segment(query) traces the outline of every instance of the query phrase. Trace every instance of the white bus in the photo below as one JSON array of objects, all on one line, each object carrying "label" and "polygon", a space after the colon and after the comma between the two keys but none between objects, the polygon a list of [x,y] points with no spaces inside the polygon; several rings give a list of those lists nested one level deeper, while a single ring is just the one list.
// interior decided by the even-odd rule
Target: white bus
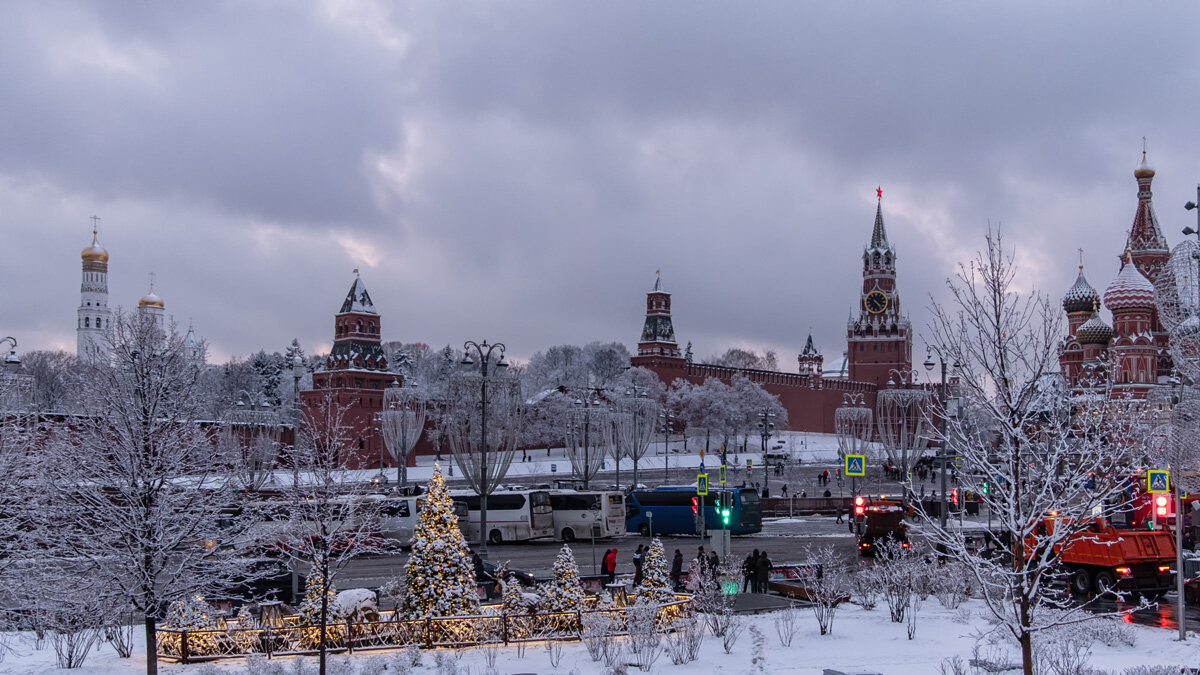
[{"label": "white bus", "polygon": [[[548,490],[502,490],[488,496],[487,539],[494,544],[554,537],[553,515]],[[451,496],[455,502],[463,502],[468,508],[468,527],[464,533],[469,543],[478,542],[480,537],[480,497],[472,491],[452,491]]]},{"label": "white bus", "polygon": [[[411,548],[414,531],[425,496],[408,496],[404,497],[385,495],[367,495],[362,498],[377,505],[378,511],[379,534],[382,539],[399,543],[402,548]],[[454,509],[460,529],[465,527],[468,514],[466,505],[458,501],[454,501]]]},{"label": "white bus", "polygon": [[550,494],[550,502],[553,509],[553,524],[555,536],[566,542],[574,541],[578,538],[603,538],[623,535],[626,529],[625,524],[626,517],[624,496],[622,492],[612,491],[552,490]]}]

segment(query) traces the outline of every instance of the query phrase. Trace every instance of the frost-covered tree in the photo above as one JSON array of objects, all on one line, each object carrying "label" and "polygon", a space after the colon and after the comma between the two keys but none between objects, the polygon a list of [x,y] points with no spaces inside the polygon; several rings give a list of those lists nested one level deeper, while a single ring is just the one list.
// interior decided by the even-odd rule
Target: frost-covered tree
[{"label": "frost-covered tree", "polygon": [[[332,589],[337,578],[356,557],[381,552],[376,537],[379,522],[378,503],[362,497],[371,487],[342,468],[342,458],[356,450],[351,437],[352,427],[346,417],[347,409],[329,396],[305,408],[296,441],[288,457],[292,470],[282,489],[291,516],[284,531],[273,535],[295,566],[308,569],[309,583],[320,583],[319,588]],[[326,593],[319,596],[320,608],[315,626],[319,627],[314,644],[318,650],[319,673],[325,674],[328,643],[332,637],[329,626],[337,621],[337,616]]]},{"label": "frost-covered tree", "polygon": [[564,544],[557,556],[553,568],[554,578],[545,590],[546,601],[545,606],[546,610],[552,612],[571,612],[581,609],[584,603],[585,594],[581,585],[578,568],[572,551],[568,545]]},{"label": "frost-covered tree", "polygon": [[[971,572],[990,613],[1020,644],[1025,675],[1034,673],[1034,637],[1055,626],[1090,619],[1087,603],[1070,606],[1052,584],[1062,578],[1061,551],[1065,542],[1086,535],[1094,519],[1105,517],[1118,502],[1130,449],[1142,447],[1138,409],[1133,402],[1114,396],[1102,363],[1071,392],[1058,376],[1058,349],[1063,333],[1058,309],[1042,294],[1020,292],[1011,252],[1005,251],[999,229],[988,232],[985,249],[947,281],[951,304],[934,304],[929,343],[940,351],[941,361],[959,364],[956,391],[962,414],[953,414],[948,399],[934,404],[934,416],[945,419],[945,433],[938,438],[956,454],[960,475],[993,477],[986,492],[978,491],[985,507],[990,510],[990,536],[1013,554],[983,558],[967,545],[962,532],[929,519],[923,524],[928,538]],[[1085,588],[1097,581],[1081,570]],[[1061,607],[1065,612],[1039,611],[1047,607]]]},{"label": "frost-covered tree", "polygon": [[479,614],[479,602],[470,551],[458,526],[458,521],[439,466],[435,465],[413,535],[413,545],[404,573],[405,595],[399,611],[409,617],[462,616]]},{"label": "frost-covered tree", "polygon": [[664,603],[674,600],[674,595],[670,584],[665,553],[661,540],[655,537],[647,550],[642,567],[643,571],[643,581],[634,591],[639,598],[647,598],[658,603]]},{"label": "frost-covered tree", "polygon": [[69,412],[73,409],[72,392],[70,386],[70,375],[75,368],[77,363],[75,355],[64,351],[33,351],[22,354],[21,365],[24,372],[31,376],[30,406],[32,410],[42,412]]},{"label": "frost-covered tree", "polygon": [[229,464],[201,425],[206,408],[198,366],[173,324],[165,330],[146,317],[116,312],[108,335],[113,354],[109,362],[81,364],[72,379],[80,414],[57,427],[42,456],[45,544],[53,555],[69,563],[76,576],[88,576],[144,617],[148,674],[157,673],[155,626],[169,600],[227,583],[228,578],[248,572],[237,560],[203,545],[205,541],[226,539],[232,532],[218,528],[222,508],[233,502],[233,484],[224,468]]}]

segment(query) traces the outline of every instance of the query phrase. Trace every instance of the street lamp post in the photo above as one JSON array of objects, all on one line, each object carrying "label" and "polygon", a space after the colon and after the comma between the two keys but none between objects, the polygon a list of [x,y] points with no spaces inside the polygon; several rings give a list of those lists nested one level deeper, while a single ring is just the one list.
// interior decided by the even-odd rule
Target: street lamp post
[{"label": "street lamp post", "polygon": [[673,414],[665,411],[659,412],[660,424],[660,430],[663,434],[664,440],[664,484],[669,483],[669,436],[671,432],[675,418]]},{"label": "street lamp post", "polygon": [[760,421],[758,422],[762,443],[762,451],[764,470],[764,484],[762,492],[762,497],[769,497],[769,482],[770,468],[768,459],[767,444],[769,438],[773,435],[774,423],[770,421],[776,417],[776,413],[770,412],[770,408],[765,408],[756,415]]},{"label": "street lamp post", "polygon": [[[931,394],[925,388],[913,388],[918,374],[915,370],[906,370],[889,369],[888,387],[877,392],[877,411],[875,415],[880,437],[890,461],[899,464],[902,482],[907,483],[903,493],[903,502],[908,505],[911,486],[909,474],[911,462],[923,453],[928,441],[926,427]],[[897,379],[903,387],[897,389]]]},{"label": "street lamp post", "polygon": [[[488,472],[487,414],[488,399],[487,394],[489,372],[489,365],[493,352],[498,349],[497,368],[505,369],[509,366],[504,357],[506,347],[502,342],[489,345],[485,339],[482,344],[471,341],[464,342],[464,356],[460,364],[467,366],[475,365],[471,355],[472,350],[479,356],[481,381],[480,387],[481,395],[480,409],[481,423],[480,463],[479,482],[481,486],[486,483]],[[487,506],[488,490],[483,488],[480,492],[480,533],[479,554],[482,559],[487,560],[488,556],[487,549]]]},{"label": "street lamp post", "polygon": [[[947,391],[947,365],[941,350],[931,347],[927,347],[927,357],[923,365],[930,372],[936,365],[940,365],[940,381],[939,400],[941,411],[938,421],[939,427],[939,456],[941,472],[940,481],[941,492],[940,497],[939,520],[940,527],[944,530],[947,525],[948,516],[947,487],[947,465],[950,459],[948,439],[946,433],[946,418],[949,413],[949,403]],[[938,357],[937,363],[932,359],[935,352]],[[954,367],[960,366],[956,361]]]}]

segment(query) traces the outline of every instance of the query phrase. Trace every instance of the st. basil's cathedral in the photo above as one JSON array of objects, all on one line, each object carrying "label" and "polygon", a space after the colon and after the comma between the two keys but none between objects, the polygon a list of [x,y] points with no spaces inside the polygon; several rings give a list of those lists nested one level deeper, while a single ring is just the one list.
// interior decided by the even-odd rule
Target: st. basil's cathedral
[{"label": "st. basil's cathedral", "polygon": [[[1060,358],[1061,373],[1072,387],[1087,386],[1097,368],[1112,370],[1107,374],[1115,397],[1142,399],[1172,376],[1172,361],[1168,353],[1168,334],[1161,323],[1155,301],[1154,283],[1171,255],[1153,209],[1151,184],[1156,172],[1148,165],[1144,152],[1142,162],[1134,171],[1137,188],[1137,206],[1125,246],[1120,255],[1121,269],[1102,295],[1086,280],[1082,263],[1075,282],[1063,297],[1062,305],[1068,320],[1068,334],[1061,345]],[[1112,326],[1103,319],[1100,309],[1106,306],[1112,313]]]}]

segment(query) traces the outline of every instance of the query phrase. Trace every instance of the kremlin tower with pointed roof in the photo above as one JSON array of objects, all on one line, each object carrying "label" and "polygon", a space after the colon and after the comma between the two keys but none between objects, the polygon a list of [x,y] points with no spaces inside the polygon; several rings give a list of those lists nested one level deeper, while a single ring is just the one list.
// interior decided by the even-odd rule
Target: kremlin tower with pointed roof
[{"label": "kremlin tower with pointed roof", "polygon": [[[381,468],[389,465],[390,458],[384,450],[375,417],[382,411],[384,391],[398,376],[388,371],[388,360],[382,347],[381,319],[356,268],[355,278],[339,310],[334,317],[334,341],[324,369],[313,373],[313,388],[300,393],[301,409],[308,424],[325,416],[319,413],[326,405],[343,408],[344,416],[341,423],[347,427],[348,441],[339,451],[339,464],[349,469]],[[409,454],[410,461],[415,461],[415,454]]]},{"label": "kremlin tower with pointed roof", "polygon": [[645,317],[636,355],[631,360],[632,365],[654,371],[662,383],[669,384],[681,379],[699,385],[710,377],[730,383],[734,377],[745,377],[777,397],[788,414],[788,426],[792,430],[834,434],[834,412],[844,404],[846,394],[860,394],[867,406],[874,406],[876,392],[888,383],[890,370],[911,370],[911,324],[901,310],[896,281],[896,251],[888,240],[882,213],[882,189],[877,189],[877,207],[870,239],[863,252],[862,286],[857,292],[859,316],[850,320],[847,332],[848,350],[846,354],[849,375],[826,377],[823,356],[816,347],[810,332],[797,358],[797,372],[787,372],[735,368],[694,362],[680,353],[672,319],[671,295],[663,289],[661,275],[657,275],[652,290],[647,293]]},{"label": "kremlin tower with pointed roof", "polygon": [[[1167,335],[1158,318],[1153,282],[1168,260],[1170,253],[1154,212],[1150,186],[1155,173],[1148,163],[1144,150],[1142,161],[1133,173],[1138,186],[1138,204],[1121,259],[1121,269],[1104,293],[1102,303],[1098,292],[1086,281],[1081,263],[1076,281],[1064,296],[1062,304],[1068,318],[1068,333],[1060,348],[1060,364],[1063,375],[1072,386],[1082,386],[1090,367],[1104,365],[1111,370],[1111,385],[1117,395],[1142,398],[1171,373],[1171,362],[1167,352]],[[1107,307],[1113,317],[1111,327],[1101,315],[1101,307]]]}]

